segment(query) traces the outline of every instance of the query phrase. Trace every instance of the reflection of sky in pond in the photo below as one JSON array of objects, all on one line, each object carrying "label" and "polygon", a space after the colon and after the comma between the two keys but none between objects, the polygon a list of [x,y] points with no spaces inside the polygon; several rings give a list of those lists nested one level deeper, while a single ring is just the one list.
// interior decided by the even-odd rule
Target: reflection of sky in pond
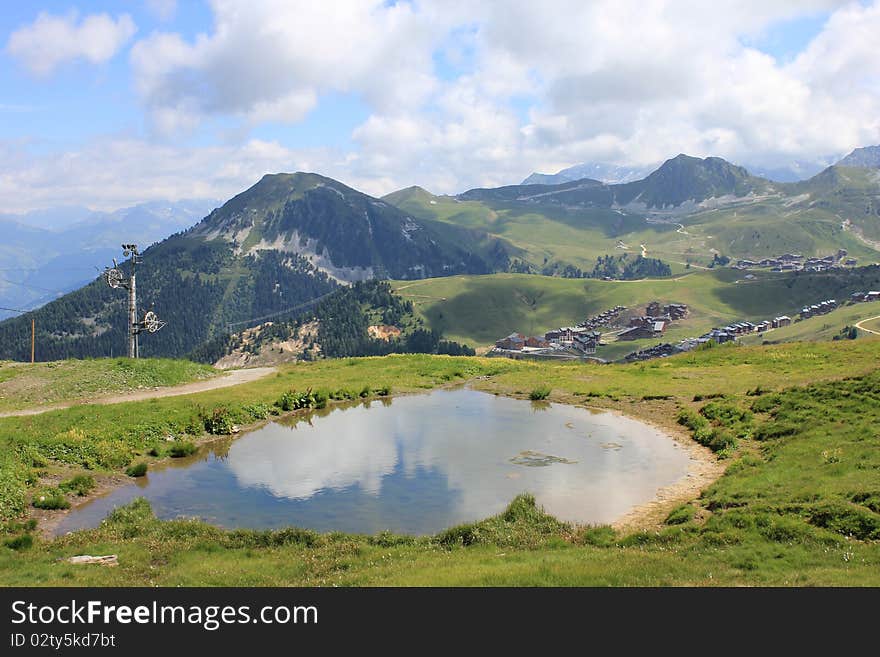
[{"label": "reflection of sky in pond", "polygon": [[324,412],[304,420],[288,419],[269,424],[228,444],[150,472],[146,479],[120,488],[71,512],[61,523],[57,532],[96,525],[113,508],[142,495],[150,500],[158,517],[196,516],[225,527],[279,527],[293,525],[328,531],[432,533],[458,523],[480,519],[501,511],[518,492],[532,492],[543,507],[561,519],[586,523],[608,523],[686,474],[688,455],[656,430],[629,418],[557,404],[540,405],[465,389],[440,391]]}]

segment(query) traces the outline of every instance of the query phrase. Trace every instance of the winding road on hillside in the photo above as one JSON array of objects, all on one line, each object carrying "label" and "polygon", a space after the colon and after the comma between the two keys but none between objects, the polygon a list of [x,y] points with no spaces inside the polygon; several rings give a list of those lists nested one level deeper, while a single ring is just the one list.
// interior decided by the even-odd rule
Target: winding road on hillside
[{"label": "winding road on hillside", "polygon": [[880,335],[880,331],[873,330],[862,326],[863,323],[872,321],[880,319],[880,315],[868,318],[862,320],[858,322],[854,325],[857,329],[876,335]]},{"label": "winding road on hillside", "polygon": [[277,368],[269,367],[234,370],[223,376],[211,379],[174,386],[146,389],[133,392],[86,400],[76,400],[5,412],[0,412],[0,418],[38,415],[46,412],[68,408],[75,406],[92,404],[101,405],[113,404],[192,394],[225,388],[255,381],[275,372]]}]

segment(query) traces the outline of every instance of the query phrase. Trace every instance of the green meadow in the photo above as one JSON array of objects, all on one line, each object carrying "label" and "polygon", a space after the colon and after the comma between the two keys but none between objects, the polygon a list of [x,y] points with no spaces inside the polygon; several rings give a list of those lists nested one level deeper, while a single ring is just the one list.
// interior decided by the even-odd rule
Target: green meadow
[{"label": "green meadow", "polygon": [[134,391],[140,389],[175,385],[217,376],[219,372],[211,367],[182,360],[166,359],[94,359],[42,362],[33,364],[8,361],[0,362],[0,412],[32,407],[63,401],[82,400],[94,397]]},{"label": "green meadow", "polygon": [[[415,309],[428,325],[453,340],[485,347],[515,330],[528,334],[542,333],[554,327],[570,325],[617,305],[640,309],[653,300],[687,303],[691,311],[687,319],[673,324],[666,340],[697,336],[714,327],[736,320],[760,321],[782,314],[794,315],[803,305],[831,298],[846,299],[850,293],[880,285],[880,267],[866,267],[850,272],[812,274],[808,273],[775,273],[767,271],[744,272],[731,269],[703,270],[663,279],[647,279],[636,281],[605,281],[589,279],[571,279],[521,274],[499,274],[484,276],[461,276],[392,283],[399,295],[413,302]],[[633,348],[615,346],[610,358],[658,341],[647,340],[628,343]]]},{"label": "green meadow", "polygon": [[[655,361],[622,365],[545,364],[494,359],[414,355],[334,360],[283,366],[275,376],[221,391],[108,406],[76,407],[33,417],[0,419],[0,495],[5,519],[0,541],[0,585],[680,585],[880,585],[880,339],[757,346],[722,346]],[[98,528],[47,541],[34,527],[34,520],[64,511],[30,511],[33,494],[55,484],[59,499],[76,502],[76,490],[89,478],[117,477],[133,463],[151,464],[170,457],[174,445],[211,440],[206,428],[225,431],[224,419],[252,427],[279,412],[279,400],[307,399],[329,411],[337,399],[370,399],[468,382],[481,390],[528,399],[538,391],[552,402],[613,409],[654,423],[686,440],[692,439],[712,450],[724,473],[704,489],[673,500],[634,529],[571,526],[546,515],[526,493],[497,516],[428,536],[321,534],[300,527],[275,531],[223,530],[192,520],[158,521],[144,501],[117,510]],[[119,567],[73,566],[62,559],[77,554],[118,554]]]}]

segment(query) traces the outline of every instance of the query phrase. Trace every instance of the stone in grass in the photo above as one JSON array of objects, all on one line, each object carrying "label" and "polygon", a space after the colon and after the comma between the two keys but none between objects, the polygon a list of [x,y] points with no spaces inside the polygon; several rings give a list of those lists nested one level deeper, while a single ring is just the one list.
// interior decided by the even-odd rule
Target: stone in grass
[{"label": "stone in grass", "polygon": [[118,556],[114,554],[111,555],[94,556],[90,555],[79,555],[70,557],[66,559],[67,562],[75,565],[90,564],[94,564],[110,566],[118,566]]}]

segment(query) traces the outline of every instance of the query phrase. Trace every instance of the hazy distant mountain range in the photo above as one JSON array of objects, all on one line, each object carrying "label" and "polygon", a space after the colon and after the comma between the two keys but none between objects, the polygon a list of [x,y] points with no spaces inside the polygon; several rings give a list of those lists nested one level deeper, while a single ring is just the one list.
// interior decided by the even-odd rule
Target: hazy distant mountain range
[{"label": "hazy distant mountain range", "polygon": [[[123,239],[148,243],[149,237],[135,232],[136,227],[169,233],[187,224],[196,224],[147,249],[139,276],[142,308],[154,301],[157,314],[168,323],[160,337],[151,337],[142,343],[143,355],[182,356],[231,327],[238,329],[289,313],[349,282],[373,278],[410,279],[513,271],[551,274],[589,269],[606,255],[649,256],[672,264],[710,266],[717,255],[757,259],[792,251],[809,255],[835,253],[843,247],[861,263],[880,260],[880,173],[874,168],[848,165],[853,161],[870,163],[874,148],[861,149],[805,181],[784,183],[769,180],[720,158],[677,155],[640,179],[612,184],[588,177],[559,184],[529,184],[470,190],[456,196],[436,196],[418,186],[400,190],[379,200],[317,173],[269,174],[195,223],[197,208],[188,205],[177,213],[150,207],[89,221],[79,220],[65,230],[53,233],[9,222],[4,249],[56,258],[59,266],[86,269],[107,263]],[[39,359],[119,354],[125,343],[124,298],[99,278],[31,313],[38,325]],[[0,358],[24,358],[29,351],[30,315],[0,322]],[[82,271],[83,280],[93,279],[97,271]],[[59,283],[43,281],[41,287],[58,289]]]},{"label": "hazy distant mountain range", "polygon": [[[631,166],[600,163],[582,163],[562,170],[554,174],[531,173],[521,184],[559,184],[586,178],[597,180],[607,184],[617,184],[630,182],[642,179],[658,168],[660,163],[647,166]],[[750,174],[776,182],[796,182],[809,179],[834,162],[833,158],[819,161],[795,161],[783,166],[766,166],[751,164],[742,165]],[[880,156],[874,151],[872,161],[880,161]],[[853,164],[847,166],[878,166],[867,164]],[[865,149],[856,149],[855,152],[866,151],[876,147],[869,147]]]},{"label": "hazy distant mountain range", "polygon": [[582,163],[562,170],[554,174],[532,173],[520,184],[525,185],[537,184],[548,185],[560,184],[586,178],[597,180],[607,184],[616,184],[630,182],[644,178],[656,169],[658,165],[640,167],[630,166],[623,166],[601,163]]},{"label": "hazy distant mountain range", "polygon": [[[3,236],[0,246],[0,306],[27,310],[40,305],[64,293],[82,286],[97,275],[97,269],[109,264],[112,257],[120,255],[120,243],[131,241],[145,246],[191,226],[219,203],[212,200],[193,199],[173,202],[154,201],[110,212],[98,212],[79,207],[68,207],[37,211],[21,215],[0,215],[0,230]],[[0,310],[0,318],[14,315],[8,311]]]}]

